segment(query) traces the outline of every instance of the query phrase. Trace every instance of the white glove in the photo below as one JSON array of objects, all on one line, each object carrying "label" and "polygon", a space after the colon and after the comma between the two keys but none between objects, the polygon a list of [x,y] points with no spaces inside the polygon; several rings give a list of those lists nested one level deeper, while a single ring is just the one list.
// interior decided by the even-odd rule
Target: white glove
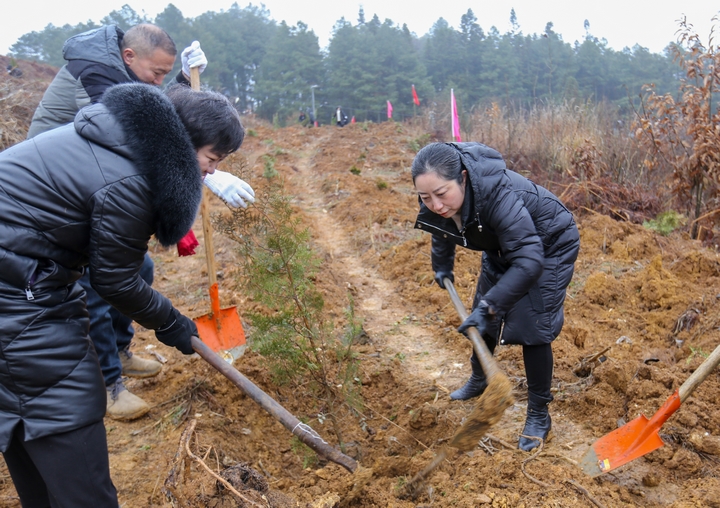
[{"label": "white glove", "polygon": [[204,71],[208,62],[206,57],[203,51],[200,47],[199,41],[194,41],[191,45],[183,50],[181,54],[182,68],[183,73],[187,76],[190,76],[190,67],[198,67],[201,74]]},{"label": "white glove", "polygon": [[235,208],[239,207],[246,208],[248,203],[255,203],[254,190],[244,181],[227,172],[216,170],[214,173],[205,175],[204,184],[216,195],[224,201],[230,206]]}]

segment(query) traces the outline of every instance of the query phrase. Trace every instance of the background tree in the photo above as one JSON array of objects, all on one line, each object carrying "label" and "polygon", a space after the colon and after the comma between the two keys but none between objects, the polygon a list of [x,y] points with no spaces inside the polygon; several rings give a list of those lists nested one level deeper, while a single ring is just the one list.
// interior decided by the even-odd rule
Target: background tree
[{"label": "background tree", "polygon": [[145,15],[141,16],[127,4],[124,4],[120,10],[114,10],[100,21],[100,25],[109,25],[113,24],[118,26],[121,30],[126,31],[133,26],[143,23],[150,22],[152,21]]},{"label": "background tree", "polygon": [[276,114],[282,126],[287,118],[297,116],[300,110],[305,111],[310,105],[310,86],[323,81],[323,64],[317,36],[303,23],[290,27],[283,21],[277,28],[267,47],[267,53],[258,69],[254,96],[258,105],[257,115],[271,121]]},{"label": "background tree", "polygon": [[[195,18],[186,18],[172,3],[152,21],[140,15],[126,5],[102,19],[102,23],[114,23],[124,29],[140,22],[151,21],[166,29],[181,50],[194,40],[200,40],[210,63],[203,75],[203,84],[231,96],[241,111],[259,111],[264,118],[285,117],[292,109],[308,103],[309,85],[316,85],[318,120],[327,121],[338,104],[358,119],[384,120],[386,100],[392,101],[396,120],[414,113],[409,87],[414,84],[425,105],[446,103],[452,86],[466,115],[494,104],[530,110],[539,104],[557,104],[563,100],[600,102],[607,101],[616,106],[620,115],[628,115],[639,102],[642,85],[653,82],[656,93],[676,93],[678,68],[670,51],[656,55],[639,46],[618,52],[609,48],[606,41],[593,35],[587,22],[583,41],[570,45],[547,23],[543,34],[523,34],[516,12],[510,9],[509,31],[503,34],[493,26],[485,32],[471,9],[461,16],[457,29],[440,17],[427,34],[419,38],[404,26],[359,11],[356,26],[342,18],[336,24],[327,51],[319,52],[315,36],[302,21],[296,27],[278,26],[264,6],[239,7],[236,2],[228,11],[207,12]],[[100,25],[90,22],[60,27],[48,25],[44,30],[23,35],[13,47],[13,57],[63,66],[61,47],[68,37]],[[172,77],[180,67],[179,57]]]},{"label": "background tree", "polygon": [[15,58],[42,62],[57,67],[61,67],[66,63],[62,55],[62,48],[65,41],[71,36],[100,26],[90,21],[73,26],[67,24],[59,27],[49,24],[40,32],[35,31],[22,35],[12,47],[11,52]]},{"label": "background tree", "polygon": [[720,122],[720,109],[713,101],[720,92],[720,52],[711,35],[709,43],[706,47],[684,20],[681,24],[680,39],[691,47],[685,52],[680,46],[673,47],[672,51],[686,75],[681,80],[682,97],[677,102],[671,94],[659,95],[651,84],[647,86],[642,110],[638,114],[638,136],[653,148],[653,156],[644,161],[649,169],[657,171],[668,165],[672,176],[673,190],[681,206],[685,208],[694,219],[691,230],[692,237],[697,239],[702,219],[712,217],[720,213],[720,147],[718,143],[718,126]]}]

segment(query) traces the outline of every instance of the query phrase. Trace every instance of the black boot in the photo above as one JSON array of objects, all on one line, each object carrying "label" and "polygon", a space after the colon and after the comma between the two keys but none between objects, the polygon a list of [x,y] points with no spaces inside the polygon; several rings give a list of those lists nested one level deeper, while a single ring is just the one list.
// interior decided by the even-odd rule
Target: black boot
[{"label": "black boot", "polygon": [[544,397],[528,391],[528,398],[527,415],[525,425],[520,437],[518,448],[524,451],[530,451],[537,447],[546,439],[551,428],[551,418],[549,414],[548,405],[553,399],[551,395]]},{"label": "black boot", "polygon": [[473,353],[470,361],[472,369],[472,373],[471,376],[465,385],[451,393],[449,397],[453,400],[467,400],[481,395],[485,390],[487,386],[487,382],[485,374],[479,362]]}]

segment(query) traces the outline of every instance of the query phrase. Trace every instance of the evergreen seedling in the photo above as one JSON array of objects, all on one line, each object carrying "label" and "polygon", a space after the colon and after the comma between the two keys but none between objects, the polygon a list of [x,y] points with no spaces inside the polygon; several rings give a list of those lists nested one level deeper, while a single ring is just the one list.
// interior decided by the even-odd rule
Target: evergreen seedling
[{"label": "evergreen seedling", "polygon": [[342,438],[336,419],[336,410],[345,402],[351,407],[360,406],[358,363],[352,348],[355,338],[361,336],[362,328],[355,318],[352,300],[346,312],[347,327],[344,333],[337,334],[334,322],[328,319],[324,310],[325,302],[314,281],[321,263],[320,258],[310,247],[310,234],[291,207],[289,197],[284,195],[281,181],[274,181],[269,193],[256,196],[255,205],[246,210],[234,211],[231,217],[217,219],[218,229],[237,242],[244,268],[241,283],[247,294],[259,306],[259,310],[246,312],[245,316],[252,325],[250,347],[267,359],[271,373],[276,383],[292,383],[312,391],[321,401],[322,407],[316,409],[331,421],[339,443],[342,448]]}]

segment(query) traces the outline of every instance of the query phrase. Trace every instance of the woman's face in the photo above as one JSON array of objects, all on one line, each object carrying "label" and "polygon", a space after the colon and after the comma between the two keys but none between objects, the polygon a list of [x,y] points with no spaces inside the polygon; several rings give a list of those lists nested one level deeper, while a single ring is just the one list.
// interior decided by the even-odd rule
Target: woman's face
[{"label": "woman's face", "polygon": [[450,218],[459,213],[464,200],[467,171],[463,169],[462,176],[462,185],[455,180],[446,180],[441,177],[435,172],[430,172],[420,175],[415,178],[415,187],[419,197],[429,210],[446,218]]},{"label": "woman's face", "polygon": [[201,171],[201,177],[204,179],[207,174],[213,174],[215,171],[218,165],[226,156],[219,156],[212,151],[212,145],[207,145],[197,149],[197,158]]}]

